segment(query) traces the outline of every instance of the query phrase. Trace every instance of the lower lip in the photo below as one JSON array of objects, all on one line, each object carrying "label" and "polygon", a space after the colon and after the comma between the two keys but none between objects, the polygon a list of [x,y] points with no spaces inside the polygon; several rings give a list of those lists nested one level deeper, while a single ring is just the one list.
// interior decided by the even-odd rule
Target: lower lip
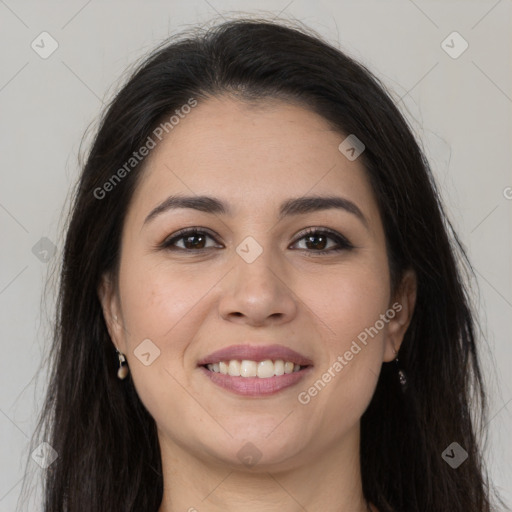
[{"label": "lower lip", "polygon": [[299,371],[267,378],[249,377],[234,377],[209,370],[201,365],[200,370],[215,384],[236,394],[245,396],[256,397],[273,395],[284,389],[294,385],[307,375],[313,366],[309,366]]}]

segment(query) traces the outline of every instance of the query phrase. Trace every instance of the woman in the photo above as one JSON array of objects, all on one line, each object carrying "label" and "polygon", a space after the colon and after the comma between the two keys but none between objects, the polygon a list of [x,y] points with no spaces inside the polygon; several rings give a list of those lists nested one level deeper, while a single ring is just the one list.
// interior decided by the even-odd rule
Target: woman
[{"label": "woman", "polygon": [[89,154],[75,196],[63,258],[51,382],[41,422],[42,436],[58,454],[45,472],[45,511],[280,511],[479,512],[491,510],[491,499],[470,404],[473,388],[484,419],[485,402],[475,337],[475,320],[457,262],[459,253],[471,268],[445,214],[427,162],[403,117],[371,72],[305,29],[264,21],[239,20],[221,24],[205,32],[166,42],[141,64],[108,107]]}]

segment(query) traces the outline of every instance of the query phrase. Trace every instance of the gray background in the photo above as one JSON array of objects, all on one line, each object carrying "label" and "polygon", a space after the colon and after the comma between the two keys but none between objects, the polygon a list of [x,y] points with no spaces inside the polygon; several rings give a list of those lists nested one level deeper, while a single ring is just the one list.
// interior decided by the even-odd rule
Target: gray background
[{"label": "gray background", "polygon": [[[126,68],[169,34],[198,22],[233,17],[235,12],[297,18],[368,66],[388,87],[412,125],[429,158],[454,225],[471,258],[478,278],[470,283],[483,326],[481,353],[490,395],[489,440],[484,449],[492,480],[510,504],[512,500],[512,339],[512,291],[511,280],[512,210],[511,135],[512,83],[510,34],[512,6],[510,0],[472,1],[409,0],[383,1],[241,1],[211,0],[125,2],[92,0],[49,2],[0,0],[0,175],[0,228],[2,248],[0,271],[0,316],[1,320],[0,395],[0,512],[14,511],[25,465],[31,452],[29,442],[45,385],[45,373],[39,368],[49,334],[49,318],[52,314],[53,288],[49,286],[44,300],[44,284],[54,271],[62,250],[63,209],[78,173],[77,157],[82,135],[91,122],[94,129],[101,107],[112,97]],[[449,56],[441,44],[454,30],[460,33],[470,46],[457,59]],[[59,43],[56,51],[44,60],[30,45],[45,30]],[[447,39],[457,53],[461,48],[460,41]],[[29,468],[36,475],[43,470],[32,461]]]}]

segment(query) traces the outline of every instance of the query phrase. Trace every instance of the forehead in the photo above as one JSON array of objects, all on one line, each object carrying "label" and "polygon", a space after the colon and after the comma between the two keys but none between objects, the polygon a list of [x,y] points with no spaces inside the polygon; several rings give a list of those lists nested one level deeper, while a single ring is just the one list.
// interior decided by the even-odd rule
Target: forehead
[{"label": "forehead", "polygon": [[361,160],[349,161],[337,148],[347,136],[331,129],[326,120],[302,106],[277,100],[267,100],[252,104],[221,96],[201,102],[182,118],[156,146],[145,160],[141,179],[133,198],[129,215],[132,220],[142,223],[143,217],[157,204],[173,193],[214,196],[231,205],[235,215],[244,213],[261,214],[275,210],[285,199],[307,195],[341,195],[358,204],[368,218],[378,216],[376,204]]}]

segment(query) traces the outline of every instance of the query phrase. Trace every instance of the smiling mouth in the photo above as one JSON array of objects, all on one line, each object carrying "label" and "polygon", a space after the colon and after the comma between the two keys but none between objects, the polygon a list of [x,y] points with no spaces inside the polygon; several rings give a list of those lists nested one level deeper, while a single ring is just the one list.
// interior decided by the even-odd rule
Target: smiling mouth
[{"label": "smiling mouth", "polygon": [[309,366],[302,366],[291,361],[287,361],[280,359],[273,360],[267,359],[259,362],[252,360],[239,360],[233,359],[226,361],[220,361],[216,363],[205,364],[201,366],[214,373],[235,377],[267,379],[273,377],[277,377],[301,371]]},{"label": "smiling mouth", "polygon": [[236,360],[222,361],[197,366],[205,376],[215,385],[234,394],[254,398],[263,398],[277,393],[296,384],[313,370],[313,365],[303,366],[289,361],[268,359],[263,361],[243,360]]}]

